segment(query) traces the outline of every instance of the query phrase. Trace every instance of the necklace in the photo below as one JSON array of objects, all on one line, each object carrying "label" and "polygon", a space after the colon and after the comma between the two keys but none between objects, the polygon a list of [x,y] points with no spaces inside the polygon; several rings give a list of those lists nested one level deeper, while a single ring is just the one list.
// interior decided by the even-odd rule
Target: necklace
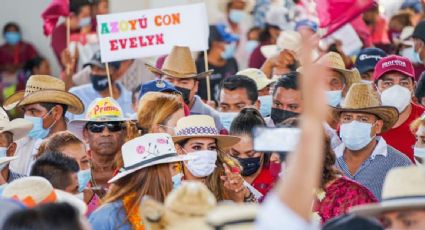
[{"label": "necklace", "polygon": [[131,225],[133,230],[144,230],[144,228],[140,214],[138,206],[135,207],[137,208],[132,207],[133,202],[132,201],[137,198],[136,197],[137,194],[135,193],[131,193],[126,195],[123,197],[123,205],[125,210],[127,214],[127,217]]}]

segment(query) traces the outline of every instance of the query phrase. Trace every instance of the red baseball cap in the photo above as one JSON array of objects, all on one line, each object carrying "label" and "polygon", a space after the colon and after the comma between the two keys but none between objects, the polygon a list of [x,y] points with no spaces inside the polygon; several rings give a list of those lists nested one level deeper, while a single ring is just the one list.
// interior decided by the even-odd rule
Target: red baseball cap
[{"label": "red baseball cap", "polygon": [[380,79],[383,75],[389,72],[395,71],[403,74],[410,77],[414,78],[415,74],[413,66],[409,59],[401,56],[395,55],[391,55],[380,59],[376,65],[373,77],[375,81]]}]

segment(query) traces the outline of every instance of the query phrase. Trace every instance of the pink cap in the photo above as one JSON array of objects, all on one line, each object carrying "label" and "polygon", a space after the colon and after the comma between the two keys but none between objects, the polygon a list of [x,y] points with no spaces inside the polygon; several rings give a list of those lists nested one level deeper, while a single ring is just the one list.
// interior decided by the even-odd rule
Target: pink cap
[{"label": "pink cap", "polygon": [[394,71],[399,72],[407,76],[414,78],[415,74],[413,66],[409,59],[401,56],[395,55],[391,55],[380,59],[376,65],[373,77],[375,81],[379,79],[386,73]]}]

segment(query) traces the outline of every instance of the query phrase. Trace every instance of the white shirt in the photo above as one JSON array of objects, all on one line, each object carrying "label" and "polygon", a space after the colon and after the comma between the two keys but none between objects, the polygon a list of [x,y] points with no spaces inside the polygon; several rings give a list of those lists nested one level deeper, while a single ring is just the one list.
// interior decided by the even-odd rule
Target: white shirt
[{"label": "white shirt", "polygon": [[32,166],[35,161],[35,157],[38,153],[38,149],[43,140],[44,139],[34,139],[27,136],[17,141],[16,140],[17,148],[14,155],[18,157],[18,159],[10,162],[9,167],[12,172],[27,176],[29,176],[31,169]]},{"label": "white shirt", "polygon": [[260,209],[255,225],[255,230],[280,230],[284,229],[297,230],[318,230],[319,228],[313,224],[306,221],[297,214],[287,207],[279,198],[276,194],[272,193],[273,194],[268,195],[263,205]]}]

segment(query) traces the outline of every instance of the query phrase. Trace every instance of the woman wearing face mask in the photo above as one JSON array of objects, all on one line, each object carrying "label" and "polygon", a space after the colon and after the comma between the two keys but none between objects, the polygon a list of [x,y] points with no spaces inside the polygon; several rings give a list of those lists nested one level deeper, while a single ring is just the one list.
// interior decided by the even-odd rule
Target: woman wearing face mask
[{"label": "woman wearing face mask", "polygon": [[230,134],[240,137],[241,141],[232,147],[230,151],[231,156],[235,158],[241,165],[243,169],[241,173],[244,178],[244,180],[250,184],[264,196],[273,188],[279,177],[280,169],[280,163],[272,162],[270,160],[270,155],[262,152],[257,152],[253,150],[253,140],[252,131],[254,127],[266,127],[265,122],[258,111],[252,108],[245,108],[240,113],[233,121],[230,130]]},{"label": "woman wearing face mask", "polygon": [[87,215],[88,215],[100,206],[100,196],[96,194],[96,191],[92,189],[92,185],[91,181],[92,177],[91,169],[90,158],[87,153],[86,145],[77,137],[69,131],[63,131],[54,134],[47,139],[43,141],[38,150],[37,159],[41,157],[44,154],[50,152],[59,152],[76,160],[79,166],[80,170],[77,174],[79,187],[78,190],[82,199],[84,200],[88,207]]},{"label": "woman wearing face mask", "polygon": [[410,128],[412,132],[416,137],[416,142],[413,148],[414,150],[415,163],[418,165],[424,165],[425,163],[425,117],[423,114],[422,116],[418,118],[411,123]]},{"label": "woman wearing face mask", "polygon": [[[20,28],[17,24],[13,22],[9,22],[4,26],[3,31],[3,36],[5,43],[0,48],[0,73],[3,77],[13,77],[12,82],[16,82],[16,74],[19,69],[22,68],[25,63],[39,55],[33,46],[29,43],[23,41],[22,37],[22,33]],[[5,80],[3,78],[3,83]],[[10,82],[10,80],[7,81]]]},{"label": "woman wearing face mask", "polygon": [[179,95],[175,95],[167,93],[155,92],[147,92],[140,100],[138,106],[137,116],[138,122],[138,126],[141,131],[141,135],[148,133],[167,133],[171,135],[175,135],[175,129],[177,121],[185,116],[182,103]]},{"label": "woman wearing face mask", "polygon": [[165,197],[170,193],[173,188],[172,177],[172,163],[191,159],[190,156],[178,156],[170,135],[163,133],[156,133],[154,134],[145,134],[144,136],[136,138],[126,143],[122,147],[122,154],[124,162],[124,166],[119,170],[118,174],[109,181],[112,185],[103,202],[102,206],[90,215],[89,221],[93,227],[97,229],[110,230],[143,230],[144,228],[139,208],[142,200],[144,196],[148,196],[160,202],[164,202]]},{"label": "woman wearing face mask", "polygon": [[219,201],[226,200],[232,200],[236,202],[250,202],[255,201],[255,197],[244,185],[244,181],[239,172],[239,168],[236,163],[226,156],[224,151],[239,142],[240,138],[231,136],[220,135],[216,127],[212,117],[204,115],[192,115],[179,120],[176,129],[176,136],[172,137],[176,144],[176,148],[179,154],[184,155],[193,156],[194,159],[184,162],[182,166],[183,170],[182,180],[196,180],[205,183]]}]

